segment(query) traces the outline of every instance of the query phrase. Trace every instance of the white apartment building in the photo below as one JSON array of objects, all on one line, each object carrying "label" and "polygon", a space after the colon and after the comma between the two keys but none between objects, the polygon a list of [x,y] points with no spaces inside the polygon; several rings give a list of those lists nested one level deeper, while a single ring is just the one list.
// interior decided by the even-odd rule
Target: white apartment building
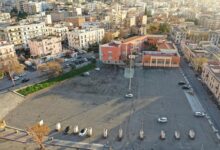
[{"label": "white apartment building", "polygon": [[186,40],[186,31],[183,30],[183,29],[176,27],[172,27],[171,36],[172,40],[177,44],[180,44],[181,42]]},{"label": "white apartment building", "polygon": [[61,24],[56,24],[53,26],[47,26],[45,27],[47,35],[53,35],[61,37],[62,40],[65,40],[67,37],[67,32],[69,31],[68,27],[65,26]]},{"label": "white apartment building", "polygon": [[89,44],[93,44],[97,42],[98,43],[102,40],[104,36],[104,32],[105,32],[103,28],[96,28],[92,29],[92,28],[90,29],[76,29],[68,33],[67,35],[69,46],[76,48],[88,48],[89,46]]},{"label": "white apartment building", "polygon": [[213,31],[209,32],[209,39],[208,40],[212,42],[214,45],[219,46],[220,46],[220,30],[216,31]]},{"label": "white apartment building", "polygon": [[43,22],[40,23],[26,24],[21,25],[9,26],[7,26],[4,30],[4,32],[6,37],[9,42],[15,45],[15,48],[27,48],[28,46],[28,45],[27,41],[32,38],[39,36],[41,36],[47,34],[45,30],[45,23]]},{"label": "white apartment building", "polygon": [[10,44],[5,41],[0,41],[0,69],[5,66],[6,66],[10,63],[14,61],[18,61],[17,58],[16,54],[15,53],[14,45],[12,44]]}]

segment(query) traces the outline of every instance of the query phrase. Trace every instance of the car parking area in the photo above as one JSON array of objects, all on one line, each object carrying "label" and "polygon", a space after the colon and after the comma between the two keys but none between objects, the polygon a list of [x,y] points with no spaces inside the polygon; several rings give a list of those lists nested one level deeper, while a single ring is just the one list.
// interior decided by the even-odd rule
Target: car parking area
[{"label": "car parking area", "polygon": [[[124,98],[128,88],[129,79],[124,78],[124,72],[123,68],[104,66],[98,70],[94,70],[90,72],[89,76],[81,76],[65,81],[54,87],[42,91],[27,97],[25,101],[21,104],[13,111],[6,116],[6,122],[13,126],[21,128],[25,128],[43,119],[45,123],[49,125],[51,129],[55,129],[56,123],[60,122],[63,130],[68,126],[71,126],[69,134],[64,136],[63,132],[50,134],[56,139],[78,142],[106,144],[110,146],[115,150],[189,150],[206,149],[219,150],[219,144],[206,119],[205,118],[195,117],[184,92],[178,82],[185,80],[178,69],[149,69],[135,68],[135,73],[131,83],[133,98]],[[92,127],[94,134],[90,137],[82,137],[72,134],[74,126],[78,125],[79,129]],[[191,128],[196,132],[196,136],[194,140],[189,139],[188,133]],[[143,129],[145,138],[142,140],[138,139],[140,129]],[[165,140],[159,140],[161,130],[164,130],[166,136]],[[119,128],[123,130],[123,138],[119,142],[118,137]],[[174,131],[180,131],[180,139],[176,140],[174,137]],[[108,137],[105,139],[102,137],[104,129],[108,129]],[[158,122],[158,117],[166,117],[168,122]]]}]

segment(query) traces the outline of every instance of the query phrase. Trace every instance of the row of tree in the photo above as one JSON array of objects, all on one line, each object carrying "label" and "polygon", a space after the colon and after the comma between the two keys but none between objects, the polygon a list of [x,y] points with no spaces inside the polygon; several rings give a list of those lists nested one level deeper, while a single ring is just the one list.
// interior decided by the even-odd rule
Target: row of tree
[{"label": "row of tree", "polygon": [[147,31],[148,33],[153,34],[168,34],[170,32],[170,28],[171,29],[169,24],[167,23],[163,23],[157,24],[155,23],[150,25],[148,30]]}]

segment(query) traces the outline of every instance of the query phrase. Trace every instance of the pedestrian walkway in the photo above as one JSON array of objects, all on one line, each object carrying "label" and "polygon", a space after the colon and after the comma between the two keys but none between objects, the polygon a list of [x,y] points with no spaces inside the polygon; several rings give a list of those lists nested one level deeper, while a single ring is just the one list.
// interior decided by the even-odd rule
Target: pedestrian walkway
[{"label": "pedestrian walkway", "polygon": [[17,107],[17,105],[19,105],[24,99],[24,98],[17,95],[12,92],[6,92],[4,93],[0,93],[0,98],[1,96],[0,101],[1,105],[0,106],[0,120],[4,118],[10,111]]},{"label": "pedestrian walkway", "polygon": [[62,146],[69,148],[76,148],[88,150],[108,150],[109,148],[109,146],[107,146],[100,144],[93,144],[78,142],[71,141],[61,140],[56,139],[49,141],[45,142],[46,145]]},{"label": "pedestrian walkway", "polygon": [[193,112],[205,112],[205,111],[199,100],[195,94],[191,94],[187,91],[184,91],[184,92],[191,107]]},{"label": "pedestrian walkway", "polygon": [[1,129],[0,132],[0,139],[8,140],[22,143],[27,143],[31,141],[31,136],[27,134],[27,132],[19,130],[8,128],[4,129]]}]

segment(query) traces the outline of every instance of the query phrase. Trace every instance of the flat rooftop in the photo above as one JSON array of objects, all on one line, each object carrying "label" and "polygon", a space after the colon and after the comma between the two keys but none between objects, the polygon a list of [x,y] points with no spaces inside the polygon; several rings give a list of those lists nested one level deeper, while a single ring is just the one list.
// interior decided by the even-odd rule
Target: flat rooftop
[{"label": "flat rooftop", "polygon": [[163,41],[159,41],[157,42],[157,46],[159,50],[164,49],[175,49],[175,47],[174,47],[172,42],[169,42],[165,40]]},{"label": "flat rooftop", "polygon": [[175,52],[171,53],[169,52],[165,53],[167,52],[152,51],[144,51],[143,54],[145,55],[158,56],[177,56],[179,55]]}]

